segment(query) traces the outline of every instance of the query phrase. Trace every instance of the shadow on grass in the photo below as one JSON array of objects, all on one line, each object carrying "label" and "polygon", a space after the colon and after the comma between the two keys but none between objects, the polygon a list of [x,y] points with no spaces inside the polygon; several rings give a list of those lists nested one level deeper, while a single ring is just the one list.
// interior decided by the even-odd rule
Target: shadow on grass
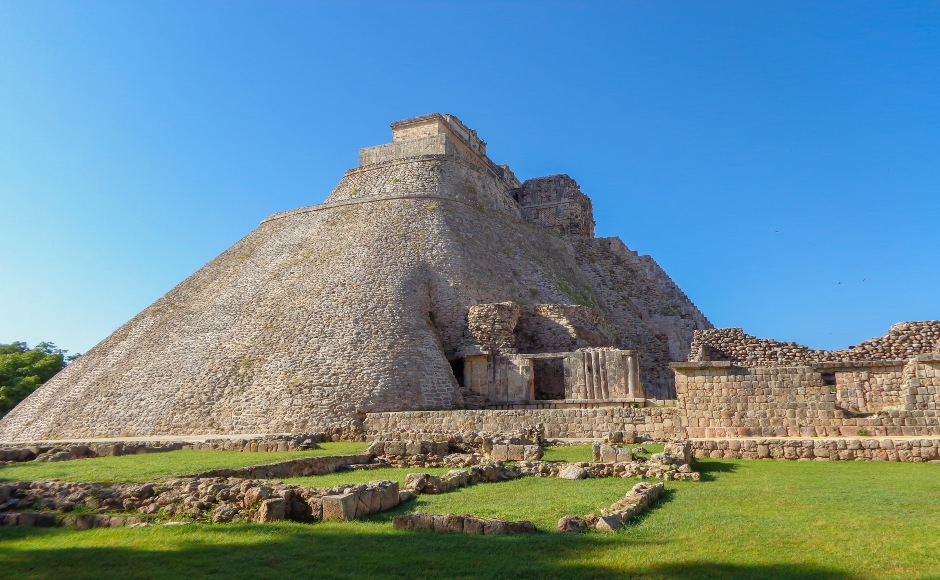
[{"label": "shadow on grass", "polygon": [[700,473],[702,482],[711,482],[720,479],[714,474],[733,473],[740,467],[734,463],[719,460],[709,459],[698,459],[694,464],[694,469]]},{"label": "shadow on grass", "polygon": [[[577,534],[540,534],[528,536],[457,535],[403,532],[366,524],[190,526],[173,529],[122,530],[76,539],[76,534],[94,534],[60,529],[0,528],[0,555],[5,577],[67,578],[162,578],[195,577],[256,578],[275,576],[349,578],[376,576],[386,578],[538,578],[547,577],[720,578],[848,579],[846,574],[808,565],[742,565],[705,562],[663,562],[681,556],[681,550],[667,539],[657,542],[628,541],[623,535]],[[636,566],[629,562],[630,553],[661,553],[663,563]],[[30,540],[27,547],[10,545],[17,540]]]}]

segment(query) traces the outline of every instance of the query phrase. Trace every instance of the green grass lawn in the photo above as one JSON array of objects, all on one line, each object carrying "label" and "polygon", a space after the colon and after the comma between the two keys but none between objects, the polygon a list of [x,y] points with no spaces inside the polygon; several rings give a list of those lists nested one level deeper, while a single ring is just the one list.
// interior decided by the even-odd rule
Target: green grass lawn
[{"label": "green grass lawn", "polygon": [[706,482],[667,482],[668,494],[651,511],[616,535],[543,533],[532,536],[504,537],[427,534],[394,531],[389,522],[393,514],[413,511],[467,513],[535,521],[541,528],[550,528],[563,513],[584,513],[613,502],[635,482],[617,479],[573,481],[539,478],[496,484],[482,484],[439,496],[423,496],[391,513],[379,514],[366,521],[345,523],[254,525],[191,525],[175,528],[77,530],[65,529],[0,528],[0,576],[21,578],[164,577],[268,577],[272,576],[365,577],[514,577],[777,578],[940,578],[940,466],[930,464],[705,460],[698,462]]},{"label": "green grass lawn", "polygon": [[256,452],[183,450],[161,453],[107,457],[48,463],[42,462],[30,462],[0,466],[0,481],[55,479],[71,481],[109,482],[128,482],[152,480],[222,468],[234,468],[305,457],[358,453],[365,450],[367,443],[353,442],[321,443],[322,449],[292,452]]}]

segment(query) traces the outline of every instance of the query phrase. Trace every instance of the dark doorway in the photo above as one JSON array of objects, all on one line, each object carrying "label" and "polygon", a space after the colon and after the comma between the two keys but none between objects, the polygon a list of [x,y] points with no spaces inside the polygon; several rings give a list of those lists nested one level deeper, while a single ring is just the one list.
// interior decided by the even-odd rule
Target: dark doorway
[{"label": "dark doorway", "polygon": [[534,374],[535,400],[559,400],[565,398],[564,368],[563,360],[559,359],[551,359],[547,360],[534,360]]},{"label": "dark doorway", "polygon": [[464,363],[463,359],[457,359],[449,361],[453,373],[457,381],[458,385],[461,389],[465,387],[464,382]]}]

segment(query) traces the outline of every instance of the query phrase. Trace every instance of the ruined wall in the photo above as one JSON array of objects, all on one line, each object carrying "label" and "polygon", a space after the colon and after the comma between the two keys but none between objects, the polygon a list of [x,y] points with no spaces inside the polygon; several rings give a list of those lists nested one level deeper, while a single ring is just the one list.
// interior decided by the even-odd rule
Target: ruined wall
[{"label": "ruined wall", "polygon": [[[681,425],[689,437],[746,437],[750,436],[813,437],[865,435],[938,435],[940,356],[922,355],[904,366],[867,363],[868,369],[852,371],[849,376],[864,375],[870,391],[875,391],[881,399],[870,398],[861,402],[867,407],[859,412],[858,406],[860,389],[859,383],[851,383],[844,389],[838,384],[826,384],[827,364],[819,367],[739,367],[727,362],[676,363],[677,407]],[[898,374],[907,377],[900,387],[895,386]]]},{"label": "ruined wall", "polygon": [[859,413],[873,412],[885,409],[897,409],[904,408],[909,387],[905,378],[903,364],[880,364],[875,367],[857,365],[853,368],[846,369],[830,368],[826,364],[816,366],[826,383],[826,374],[830,375],[828,382],[834,383],[837,406],[844,410]]},{"label": "ruined wall", "polygon": [[805,460],[846,461],[859,460],[909,462],[921,462],[937,460],[940,456],[940,438],[896,439],[872,438],[796,440],[790,439],[761,438],[740,440],[691,440],[694,457],[702,458]]},{"label": "ruined wall", "polygon": [[684,360],[688,355],[694,331],[713,328],[708,320],[650,256],[642,256],[631,250],[618,238],[583,239],[574,237],[572,241],[581,257],[580,263],[586,285],[592,289],[591,295],[579,295],[577,288],[565,288],[575,302],[589,305],[602,311],[615,331],[615,345],[620,348],[635,350],[640,354],[640,366],[642,381],[648,396],[660,399],[675,398],[674,378],[667,362]]},{"label": "ruined wall", "polygon": [[431,435],[464,432],[511,433],[538,425],[544,425],[546,438],[599,438],[607,436],[609,432],[635,432],[637,436],[646,436],[656,439],[663,439],[674,436],[677,423],[675,407],[645,407],[641,408],[484,410],[427,411],[374,413],[367,414],[364,424],[368,434],[382,434],[400,431],[415,434]]},{"label": "ruined wall", "polygon": [[902,394],[906,409],[926,410],[931,411],[940,409],[940,350],[938,353],[921,355],[915,357],[908,362],[903,371],[907,389]]},{"label": "ruined wall", "polygon": [[751,366],[772,366],[830,362],[904,360],[920,355],[938,351],[937,346],[940,342],[940,321],[922,321],[917,322],[904,322],[893,325],[885,336],[871,339],[844,350],[814,350],[793,342],[781,342],[771,339],[761,339],[744,333],[742,328],[730,328],[699,330],[695,332],[688,361],[724,360]]},{"label": "ruined wall", "polygon": [[523,210],[523,217],[528,221],[537,225],[548,228],[560,234],[585,236],[593,239],[595,226],[592,203],[588,197],[582,193],[576,182],[567,175],[555,175],[527,180],[517,189],[512,190]]},{"label": "ruined wall", "polygon": [[512,302],[491,304],[481,304],[470,306],[468,313],[468,329],[482,351],[494,353],[492,354],[517,352],[515,331],[522,309],[519,304]]},{"label": "ruined wall", "polygon": [[536,304],[522,313],[516,331],[519,352],[526,353],[573,351],[580,348],[610,346],[617,343],[616,333],[611,324],[601,312],[593,308],[574,304]]}]

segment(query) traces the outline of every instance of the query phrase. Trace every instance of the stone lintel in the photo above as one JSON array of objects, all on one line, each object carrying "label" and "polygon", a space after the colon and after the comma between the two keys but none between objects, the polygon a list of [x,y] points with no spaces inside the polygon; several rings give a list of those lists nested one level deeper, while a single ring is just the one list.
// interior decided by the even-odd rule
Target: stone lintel
[{"label": "stone lintel", "polygon": [[683,361],[670,363],[669,367],[674,370],[690,370],[713,369],[728,369],[735,365],[730,361],[711,361],[695,362]]},{"label": "stone lintel", "polygon": [[536,400],[535,403],[549,403],[580,404],[595,404],[618,403],[639,403],[645,405],[647,400],[644,398],[629,397],[625,398],[593,399],[567,399],[545,400]]},{"label": "stone lintel", "polygon": [[597,347],[589,349],[580,349],[573,351],[549,353],[539,353],[519,354],[513,355],[518,358],[533,360],[562,360],[578,353],[588,352],[597,350],[618,351],[622,355],[627,356],[634,355],[636,351],[619,349],[615,347]]},{"label": "stone lintel", "polygon": [[892,360],[872,361],[843,361],[829,362],[809,363],[809,366],[816,370],[833,372],[836,371],[850,371],[871,368],[896,367],[903,367],[907,362],[902,359],[890,359]]}]

